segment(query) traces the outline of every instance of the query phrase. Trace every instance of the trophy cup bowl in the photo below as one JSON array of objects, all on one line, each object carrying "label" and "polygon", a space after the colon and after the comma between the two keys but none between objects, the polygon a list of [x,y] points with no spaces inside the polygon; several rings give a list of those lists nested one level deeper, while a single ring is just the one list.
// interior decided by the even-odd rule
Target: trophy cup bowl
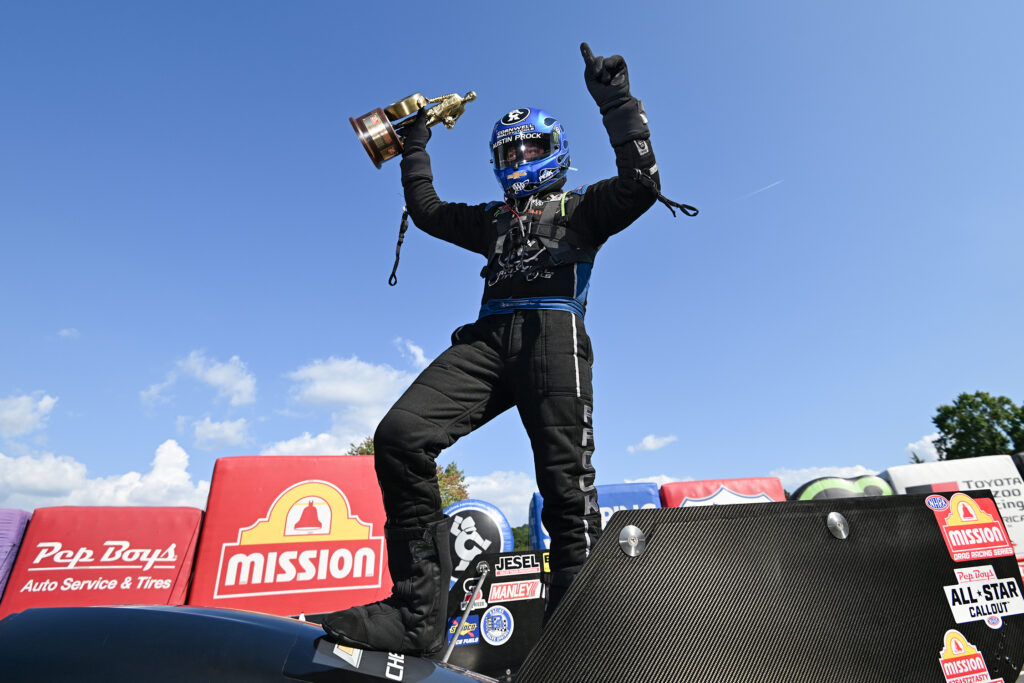
[{"label": "trophy cup bowl", "polygon": [[381,164],[399,155],[403,151],[401,129],[412,122],[417,112],[429,104],[433,104],[427,111],[427,127],[441,123],[451,129],[464,111],[466,103],[476,98],[476,93],[471,91],[465,95],[450,94],[435,98],[427,98],[419,92],[399,100],[384,108],[377,108],[359,117],[350,117],[349,120],[361,144],[376,167],[380,168]]}]

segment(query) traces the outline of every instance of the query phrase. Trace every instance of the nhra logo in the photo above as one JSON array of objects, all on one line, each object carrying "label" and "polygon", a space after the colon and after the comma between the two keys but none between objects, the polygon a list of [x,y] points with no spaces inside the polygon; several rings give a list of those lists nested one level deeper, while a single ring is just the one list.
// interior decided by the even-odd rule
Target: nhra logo
[{"label": "nhra logo", "polygon": [[503,125],[512,125],[520,123],[530,115],[530,109],[526,108],[521,108],[509,112],[505,116],[501,118],[500,123]]},{"label": "nhra logo", "polygon": [[992,558],[1013,555],[1013,550],[1003,525],[997,516],[994,504],[990,499],[975,500],[966,494],[958,492],[951,497],[949,503],[949,512],[934,511],[948,549],[954,561],[961,561]]},{"label": "nhra logo", "polygon": [[372,526],[352,514],[345,493],[326,481],[304,481],[287,488],[270,506],[267,515],[250,526],[239,530],[237,542],[223,544],[214,593],[215,598],[243,597],[371,588],[380,588],[382,579],[383,538],[372,534]]}]

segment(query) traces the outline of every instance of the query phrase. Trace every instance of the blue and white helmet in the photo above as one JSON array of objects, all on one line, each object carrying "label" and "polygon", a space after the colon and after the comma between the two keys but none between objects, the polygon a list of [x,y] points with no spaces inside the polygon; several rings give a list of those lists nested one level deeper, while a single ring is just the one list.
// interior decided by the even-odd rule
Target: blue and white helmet
[{"label": "blue and white helmet", "polygon": [[543,110],[531,108],[520,108],[509,112],[495,124],[490,140],[490,145],[495,176],[508,197],[524,197],[551,186],[566,176],[570,165],[567,139],[563,128],[558,120]]}]

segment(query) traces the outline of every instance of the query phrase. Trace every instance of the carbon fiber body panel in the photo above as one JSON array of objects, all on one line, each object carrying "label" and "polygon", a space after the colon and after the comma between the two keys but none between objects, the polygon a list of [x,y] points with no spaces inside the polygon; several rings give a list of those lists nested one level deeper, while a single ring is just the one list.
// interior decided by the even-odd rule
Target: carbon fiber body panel
[{"label": "carbon fiber body panel", "polygon": [[[925,505],[925,495],[628,511],[615,513],[589,560],[516,678],[516,683],[553,682],[622,683],[736,681],[780,682],[799,681],[961,681],[942,654],[952,628],[982,655],[989,679],[1016,682],[1024,654],[1024,615],[1004,616],[1000,629],[990,627],[983,619],[957,624],[945,587],[958,585],[956,570],[988,565],[1012,592],[1021,588],[1018,566],[1013,556],[954,562],[934,511]],[[626,525],[638,526],[647,540],[643,553],[632,558],[619,547],[619,534]],[[851,534],[843,541],[829,532],[825,517],[835,510],[845,516]]]}]

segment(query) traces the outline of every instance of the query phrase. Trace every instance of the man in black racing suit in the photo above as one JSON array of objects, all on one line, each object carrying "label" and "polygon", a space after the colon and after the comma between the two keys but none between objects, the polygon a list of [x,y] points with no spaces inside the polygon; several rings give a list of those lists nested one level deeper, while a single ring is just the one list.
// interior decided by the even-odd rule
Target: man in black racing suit
[{"label": "man in black racing suit", "polygon": [[506,202],[475,205],[442,202],[436,194],[426,144],[430,137],[423,110],[406,130],[402,163],[402,182],[409,214],[422,231],[486,257],[484,294],[478,320],[454,330],[451,346],[425,369],[381,421],[374,436],[375,464],[387,516],[386,535],[394,594],[385,601],[329,614],[322,624],[332,640],[362,648],[431,655],[444,644],[448,581],[452,570],[448,539],[452,519],[443,516],[434,460],[443,449],[514,405],[531,440],[538,486],[544,500],[543,521],[551,537],[547,619],[594,547],[602,527],[595,486],[592,375],[593,352],[583,321],[593,257],[608,238],[629,226],[659,198],[659,178],[642,104],[630,95],[626,64],[620,56],[594,57],[586,43],[581,45],[587,87],[599,107],[616,156],[617,176],[586,187],[563,191],[569,160],[564,130],[553,117],[537,109],[515,109],[496,124],[492,142],[496,174],[506,191]]}]

